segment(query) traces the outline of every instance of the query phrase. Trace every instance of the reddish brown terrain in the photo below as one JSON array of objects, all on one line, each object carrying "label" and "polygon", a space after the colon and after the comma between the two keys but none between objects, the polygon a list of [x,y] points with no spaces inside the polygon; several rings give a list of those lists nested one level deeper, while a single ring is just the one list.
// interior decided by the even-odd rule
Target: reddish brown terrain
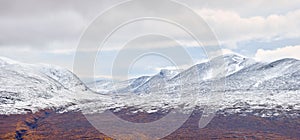
[{"label": "reddish brown terrain", "polygon": [[1,126],[0,129],[0,139],[60,139],[111,139],[100,133],[95,129],[93,127],[85,118],[81,113],[77,112],[71,112],[60,114],[54,112],[50,110],[42,111],[34,114],[19,115],[1,116],[0,121]]},{"label": "reddish brown terrain", "polygon": [[[165,140],[182,139],[190,140],[213,139],[233,139],[237,140],[252,139],[276,139],[280,140],[291,139],[297,140],[300,139],[300,118],[264,118],[253,116],[240,116],[236,115],[224,116],[218,115],[210,122],[208,126],[203,129],[198,129],[198,121],[201,115],[201,112],[194,112],[187,122],[179,129],[163,139]],[[4,115],[0,115],[0,139],[29,139],[31,140],[44,139],[112,139],[97,131],[80,112],[69,112],[60,114],[50,110],[45,110],[33,114],[13,115],[8,116]],[[163,116],[163,113],[151,114],[142,113],[135,115],[124,115],[124,112],[120,111],[117,115],[133,122],[150,122]],[[123,139],[129,139],[128,137]]]}]

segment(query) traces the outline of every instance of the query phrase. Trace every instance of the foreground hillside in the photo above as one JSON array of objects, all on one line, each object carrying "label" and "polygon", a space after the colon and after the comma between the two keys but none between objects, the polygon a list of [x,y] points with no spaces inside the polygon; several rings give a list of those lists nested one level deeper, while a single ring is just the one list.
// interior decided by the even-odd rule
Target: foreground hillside
[{"label": "foreground hillside", "polygon": [[[260,140],[267,139],[276,139],[281,140],[292,139],[296,140],[300,138],[300,132],[298,131],[300,127],[300,118],[265,118],[254,116],[246,116],[232,115],[228,116],[218,115],[203,129],[199,129],[197,122],[201,115],[201,111],[194,111],[194,112],[184,125],[179,129],[163,139],[165,140],[180,139],[195,139],[199,140],[214,139],[237,139],[235,140],[243,139],[256,139]],[[112,139],[97,131],[85,118],[84,115],[79,112],[56,113],[50,110],[45,110],[33,114],[15,115],[0,115],[0,139],[30,139],[32,140],[41,139]],[[115,114],[125,119],[134,122],[151,120],[153,116],[161,114],[146,114],[124,115],[124,109],[123,113]],[[124,137],[124,139],[130,139],[129,135],[128,137]]]}]

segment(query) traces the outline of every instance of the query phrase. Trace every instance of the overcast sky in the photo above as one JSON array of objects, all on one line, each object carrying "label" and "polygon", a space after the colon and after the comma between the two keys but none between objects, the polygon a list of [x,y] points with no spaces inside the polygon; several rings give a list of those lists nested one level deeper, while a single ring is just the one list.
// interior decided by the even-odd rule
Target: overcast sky
[{"label": "overcast sky", "polygon": [[[54,0],[25,0],[21,1],[13,0],[0,0],[0,56],[6,57],[16,60],[28,63],[46,63],[61,66],[73,70],[73,60],[77,46],[83,33],[88,27],[101,13],[123,0],[91,0],[87,1],[77,0],[66,0],[62,1]],[[300,58],[300,0],[249,0],[245,1],[237,0],[214,0],[210,1],[206,0],[180,0],[181,3],[189,7],[204,19],[216,36],[221,46],[225,53],[234,52],[263,61],[270,61],[286,57]],[[206,58],[204,52],[196,48],[194,41],[183,36],[184,32],[167,24],[151,21],[139,21],[120,29],[119,34],[112,36],[110,42],[101,50],[97,59],[100,66],[96,66],[96,75],[100,78],[109,78],[111,68],[114,58],[122,48],[125,40],[135,36],[136,33],[154,31],[168,31],[184,42],[186,50],[197,63]],[[159,68],[172,67],[171,61],[161,59],[150,56],[137,61],[132,67],[130,72],[131,76],[148,75],[157,72]],[[156,46],[160,49],[172,48],[174,44],[157,40],[153,40],[153,44],[140,44],[143,48]],[[118,18],[127,13],[119,13],[111,19]],[[91,49],[84,52],[88,54],[98,50]],[[109,25],[101,25],[101,29]],[[161,44],[155,44],[156,41]]]}]

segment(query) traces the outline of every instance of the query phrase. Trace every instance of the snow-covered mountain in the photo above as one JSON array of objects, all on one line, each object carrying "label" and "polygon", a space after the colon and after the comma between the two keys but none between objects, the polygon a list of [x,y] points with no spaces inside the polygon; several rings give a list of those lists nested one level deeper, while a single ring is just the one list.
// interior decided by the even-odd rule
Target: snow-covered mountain
[{"label": "snow-covered mountain", "polygon": [[[73,73],[66,69],[55,66],[41,64],[35,65],[22,63],[18,62],[5,58],[0,58],[0,114],[21,113],[40,110],[40,109],[51,108],[59,108],[59,107],[77,103],[78,99],[89,92],[87,88]],[[87,96],[83,98],[88,98],[91,96],[85,95]]]},{"label": "snow-covered mountain", "polygon": [[[144,84],[138,84],[136,90],[127,90],[126,88],[121,92],[128,93],[128,96],[121,96],[117,104],[121,105],[132,106],[145,109],[152,112],[158,108],[179,108],[183,106],[187,110],[192,109],[196,106],[213,106],[219,108],[223,114],[234,113],[253,113],[257,115],[266,117],[281,114],[287,114],[292,115],[299,114],[300,106],[299,100],[300,98],[300,79],[300,61],[295,59],[284,59],[271,62],[258,62],[250,58],[235,54],[230,54],[217,57],[209,61],[195,65],[184,71],[167,76],[166,71],[164,70],[148,79]],[[291,107],[294,111],[291,112]]]},{"label": "snow-covered mountain", "polygon": [[139,87],[134,90],[135,93],[145,93],[156,92],[160,89],[162,89],[166,87],[168,83],[168,81],[181,72],[179,71],[181,70],[172,70],[162,69],[159,73],[151,77],[145,82],[139,86]]},{"label": "snow-covered mountain", "polygon": [[158,89],[157,86],[161,86],[180,72],[180,70],[172,70],[162,69],[160,72],[155,75],[151,76],[143,76],[123,81],[118,81],[110,80],[104,79],[106,80],[99,80],[95,82],[89,83],[87,84],[88,86],[89,87],[95,91],[102,93],[125,93],[129,92],[136,93],[145,92],[149,93],[152,89]]},{"label": "snow-covered mountain", "polygon": [[[120,87],[116,89],[123,89],[121,90],[116,90],[118,93],[123,92],[121,93],[128,92],[132,92],[140,94],[161,91],[167,89],[172,91],[178,89],[178,86],[187,85],[194,83],[198,84],[207,80],[210,80],[215,78],[219,78],[231,75],[238,71],[251,65],[257,63],[252,59],[248,58],[235,54],[230,54],[226,55],[217,57],[210,61],[202,63],[195,65],[184,71],[180,70],[171,70],[163,69],[155,75],[150,77],[144,77],[137,78],[139,82],[135,82],[133,87],[131,83],[137,79],[132,79],[125,81],[117,82],[113,83],[112,81],[107,82],[107,81],[103,84],[96,84],[98,86],[96,91],[104,91],[108,92],[113,90],[112,87]],[[127,83],[128,88],[124,88],[124,83]]]},{"label": "snow-covered mountain", "polygon": [[142,76],[140,77],[131,79],[123,81],[119,81],[107,79],[100,80],[94,81],[96,82],[87,83],[87,86],[91,89],[97,92],[102,93],[108,94],[109,93],[117,93],[132,92],[137,88],[146,82],[150,79],[150,76]]},{"label": "snow-covered mountain", "polygon": [[264,63],[258,62],[254,64],[249,67],[242,69],[234,74],[230,75],[231,76],[226,77],[227,83],[225,84],[227,84],[226,88],[229,90],[299,90],[300,88],[299,72],[300,70],[300,61],[295,59],[282,59],[274,62],[268,63]]},{"label": "snow-covered mountain", "polygon": [[220,77],[219,78],[230,75],[254,63],[255,63],[255,61],[249,58],[234,54],[227,54],[229,55],[219,56],[209,61],[203,63],[197,64],[179,74],[171,80],[175,82],[178,81],[191,83],[195,82],[199,82],[216,78]]},{"label": "snow-covered mountain", "polygon": [[[86,90],[86,89],[85,85],[81,82],[78,77],[68,70],[60,67],[44,64],[39,64],[35,65],[22,63],[11,60],[7,58],[0,58],[0,68],[2,77],[1,81],[7,83],[12,82],[11,84],[15,84],[18,82],[17,86],[26,86],[27,81],[28,82],[32,82],[32,84],[43,84],[43,82],[52,86],[53,90],[63,89],[71,89],[80,87],[82,90]],[[2,84],[5,85],[4,83]]]},{"label": "snow-covered mountain", "polygon": [[8,114],[21,113],[48,108],[61,108],[65,111],[80,110],[84,113],[89,113],[100,112],[108,109],[128,107],[135,107],[148,112],[154,112],[160,109],[165,109],[180,108],[186,110],[193,110],[195,106],[202,107],[212,106],[219,109],[221,114],[236,113],[243,114],[252,113],[264,117],[283,115],[299,116],[300,105],[299,101],[300,97],[300,61],[295,59],[284,59],[271,62],[258,62],[253,59],[234,54],[231,54],[217,57],[209,61],[195,65],[185,70],[181,71],[162,70],[154,76],[144,76],[124,81],[101,80],[87,86],[99,92],[95,93],[89,90],[72,72],[62,68],[46,65],[33,65],[25,64],[6,59],[0,59],[0,114]]}]

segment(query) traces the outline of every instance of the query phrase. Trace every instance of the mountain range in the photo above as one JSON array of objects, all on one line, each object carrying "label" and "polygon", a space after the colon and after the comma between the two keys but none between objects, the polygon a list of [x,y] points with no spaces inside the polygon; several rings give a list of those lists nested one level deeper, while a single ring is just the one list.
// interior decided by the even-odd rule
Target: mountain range
[{"label": "mountain range", "polygon": [[192,110],[196,107],[211,106],[217,107],[220,114],[238,114],[242,115],[253,114],[262,117],[285,116],[299,116],[300,105],[299,101],[300,81],[300,61],[295,59],[288,58],[279,60],[272,62],[261,62],[236,54],[229,54],[217,57],[209,61],[197,64],[185,70],[162,70],[158,73],[152,76],[144,76],[123,81],[101,80],[91,83],[85,84],[74,74],[71,71],[55,66],[40,64],[35,65],[22,63],[0,57],[0,114],[22,114],[30,112],[34,112],[44,109],[54,109],[60,112],[76,111],[80,110],[84,113],[91,113],[104,111],[108,109],[131,107],[137,107],[140,111],[153,112],[177,108],[184,108],[184,110]]},{"label": "mountain range", "polygon": [[[230,54],[213,59],[216,63],[219,59],[224,60],[222,64],[218,65],[212,65],[211,62],[206,62],[194,65],[186,70],[169,70],[163,69],[158,74],[151,76],[144,76],[127,80],[125,81],[113,82],[113,80],[101,80],[91,83],[86,84],[92,89],[99,92],[119,92],[117,93],[130,92],[138,93],[141,92],[150,92],[150,89],[154,90],[158,88],[164,84],[167,85],[171,85],[175,83],[185,84],[202,83],[208,82],[217,77],[221,79],[225,78],[226,82],[224,87],[228,90],[276,90],[300,90],[299,80],[300,60],[289,58],[279,60],[272,62],[259,62],[249,58],[234,54]],[[223,76],[216,76],[221,74],[217,72],[223,72]],[[224,70],[217,70],[222,69]]]}]

